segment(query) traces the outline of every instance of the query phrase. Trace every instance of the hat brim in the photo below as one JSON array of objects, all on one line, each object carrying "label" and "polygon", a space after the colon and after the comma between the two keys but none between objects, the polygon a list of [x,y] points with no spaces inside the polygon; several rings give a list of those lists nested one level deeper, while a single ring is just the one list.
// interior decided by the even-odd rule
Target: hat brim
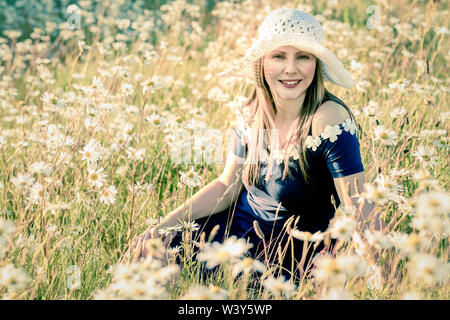
[{"label": "hat brim", "polygon": [[320,61],[322,68],[324,79],[342,87],[351,88],[354,86],[354,82],[349,72],[344,67],[341,61],[337,58],[335,54],[313,38],[301,35],[284,34],[273,39],[265,40],[257,40],[238,63],[218,74],[221,78],[230,76],[241,77],[254,80],[254,76],[253,63],[258,59],[278,48],[284,46],[291,46],[303,51],[310,53],[316,56]]}]

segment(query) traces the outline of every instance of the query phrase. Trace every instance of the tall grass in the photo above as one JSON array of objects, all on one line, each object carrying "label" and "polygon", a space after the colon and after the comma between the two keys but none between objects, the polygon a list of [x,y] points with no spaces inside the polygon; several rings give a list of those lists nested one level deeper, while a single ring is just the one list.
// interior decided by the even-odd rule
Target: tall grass
[{"label": "tall grass", "polygon": [[[72,16],[59,7],[26,7],[35,17],[25,25],[15,23],[13,3],[4,12],[0,42],[0,295],[5,298],[26,299],[158,298],[315,299],[321,298],[390,299],[414,298],[448,299],[448,234],[449,230],[448,101],[448,8],[445,3],[401,0],[394,3],[383,1],[275,1],[207,2],[178,0],[170,2],[80,1],[74,12],[80,15],[80,25],[73,29],[66,21]],[[314,14],[323,25],[326,35],[325,44],[340,58],[356,80],[356,88],[348,91],[327,82],[327,88],[352,107],[361,128],[358,133],[368,184],[364,197],[374,202],[391,230],[387,235],[369,234],[366,242],[345,242],[335,258],[326,256],[318,262],[317,275],[313,280],[305,279],[295,286],[272,275],[269,268],[259,280],[252,271],[235,278],[232,269],[244,260],[239,257],[223,262],[213,276],[206,279],[201,274],[202,265],[189,260],[194,241],[186,241],[183,269],[171,264],[164,268],[155,260],[135,264],[119,263],[134,236],[138,235],[159,217],[171,211],[220,174],[224,163],[180,163],[171,155],[204,127],[222,131],[236,125],[236,103],[251,90],[251,84],[237,79],[219,79],[216,75],[244,54],[255,35],[255,28],[266,14],[279,6],[296,7]],[[221,141],[215,136],[205,139],[203,155],[208,156]],[[377,252],[379,260],[374,260],[366,252]],[[161,244],[154,242],[156,258]],[[376,11],[366,11],[370,5],[376,5]],[[210,246],[207,239],[198,245]],[[338,211],[336,220],[346,215]],[[188,171],[187,180],[179,179]]]}]

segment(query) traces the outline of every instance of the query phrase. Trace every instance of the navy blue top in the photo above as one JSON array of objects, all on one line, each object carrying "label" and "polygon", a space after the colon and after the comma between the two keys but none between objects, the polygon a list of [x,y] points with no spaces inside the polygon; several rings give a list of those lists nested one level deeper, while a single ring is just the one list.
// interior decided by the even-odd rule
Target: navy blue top
[{"label": "navy blue top", "polygon": [[[273,162],[271,179],[264,181],[269,168],[267,159],[262,159],[260,165],[259,187],[245,184],[235,203],[229,208],[221,212],[196,220],[201,227],[197,235],[203,233],[212,237],[212,241],[221,241],[232,235],[249,240],[254,245],[249,251],[254,258],[264,259],[263,251],[264,245],[254,229],[253,222],[257,220],[261,230],[264,234],[266,243],[270,253],[269,260],[278,264],[276,247],[286,248],[286,255],[282,263],[282,273],[288,278],[291,274],[289,270],[297,265],[293,259],[298,262],[302,256],[303,242],[297,239],[290,240],[283,227],[287,219],[292,215],[300,217],[297,225],[293,226],[302,231],[308,231],[312,233],[326,230],[335,211],[331,198],[332,195],[338,208],[340,202],[333,179],[353,174],[364,170],[360,154],[360,146],[356,134],[357,128],[350,118],[335,126],[327,126],[319,137],[311,137],[311,128],[306,142],[310,177],[310,185],[306,184],[300,169],[296,156],[298,152],[290,153],[295,156],[289,159],[290,170],[292,178],[287,175],[283,181],[284,161]],[[242,139],[244,134],[242,129],[235,128],[232,146],[233,153],[244,160],[248,152],[246,139]],[[307,253],[307,261],[317,252],[324,248],[323,240],[320,245]],[[172,240],[173,246],[180,244],[182,240],[181,233]],[[219,225],[218,232],[214,227]],[[211,235],[213,229],[215,236]],[[279,210],[276,216],[278,206]]]},{"label": "navy blue top", "polygon": [[[356,135],[357,127],[350,118],[338,125],[326,127],[322,134],[314,139],[310,134],[306,142],[310,177],[310,185],[307,185],[301,173],[298,161],[290,158],[289,163],[292,179],[287,174],[284,181],[282,177],[285,162],[273,162],[271,180],[265,181],[268,169],[268,161],[262,161],[260,165],[260,187],[244,184],[245,188],[241,193],[237,201],[237,208],[240,214],[248,214],[258,221],[261,227],[268,230],[274,228],[280,231],[287,218],[292,215],[301,215],[297,228],[303,231],[313,232],[326,230],[330,220],[334,215],[335,209],[332,203],[331,196],[335,198],[336,208],[340,202],[334,183],[333,178],[344,177],[364,170],[360,154],[360,146]],[[247,152],[247,144],[242,137],[243,131],[236,127],[232,150],[234,154],[245,159]],[[279,204],[278,216],[275,216]]]}]

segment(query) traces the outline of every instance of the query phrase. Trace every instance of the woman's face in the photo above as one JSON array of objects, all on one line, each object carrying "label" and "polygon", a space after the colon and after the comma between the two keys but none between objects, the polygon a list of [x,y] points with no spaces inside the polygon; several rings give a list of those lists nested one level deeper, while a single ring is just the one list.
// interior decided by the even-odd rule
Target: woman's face
[{"label": "woman's face", "polygon": [[[263,63],[265,79],[271,88],[272,94],[277,96],[280,100],[294,100],[298,99],[305,94],[307,89],[313,80],[316,66],[316,57],[312,54],[299,50],[291,46],[283,46],[271,52],[264,57],[264,63]],[[286,85],[281,82],[284,80],[300,80],[299,84],[289,85],[290,82]]]}]

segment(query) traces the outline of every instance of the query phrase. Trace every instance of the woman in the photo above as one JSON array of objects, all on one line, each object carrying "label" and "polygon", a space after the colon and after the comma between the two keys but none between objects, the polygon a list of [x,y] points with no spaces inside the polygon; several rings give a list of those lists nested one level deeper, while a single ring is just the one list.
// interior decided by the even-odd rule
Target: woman
[{"label": "woman", "polygon": [[[176,225],[180,221],[195,220],[200,226],[199,234],[205,232],[205,238],[214,241],[222,241],[228,236],[234,235],[252,242],[251,254],[281,267],[281,272],[286,276],[302,274],[311,266],[311,258],[325,247],[325,241],[319,242],[305,250],[302,241],[291,237],[288,231],[294,228],[312,233],[325,231],[338,206],[358,208],[359,220],[363,221],[371,210],[370,205],[358,206],[354,195],[360,193],[364,182],[364,169],[360,155],[359,143],[356,135],[357,127],[351,110],[341,101],[324,88],[324,79],[349,89],[353,84],[353,80],[336,56],[322,45],[324,35],[320,24],[313,16],[299,10],[280,8],[272,12],[265,18],[258,31],[258,39],[239,64],[219,75],[249,77],[257,82],[250,96],[241,109],[243,127],[236,128],[233,150],[228,156],[223,174],[203,188],[184,204],[167,215],[158,226],[152,227],[135,239],[133,246],[135,257],[145,257],[144,241],[157,235],[159,230]],[[166,245],[172,240],[172,246],[181,243],[181,235],[177,234],[173,240],[169,236],[164,238]],[[189,217],[185,209],[191,207]],[[376,229],[383,226],[379,220]]]}]

